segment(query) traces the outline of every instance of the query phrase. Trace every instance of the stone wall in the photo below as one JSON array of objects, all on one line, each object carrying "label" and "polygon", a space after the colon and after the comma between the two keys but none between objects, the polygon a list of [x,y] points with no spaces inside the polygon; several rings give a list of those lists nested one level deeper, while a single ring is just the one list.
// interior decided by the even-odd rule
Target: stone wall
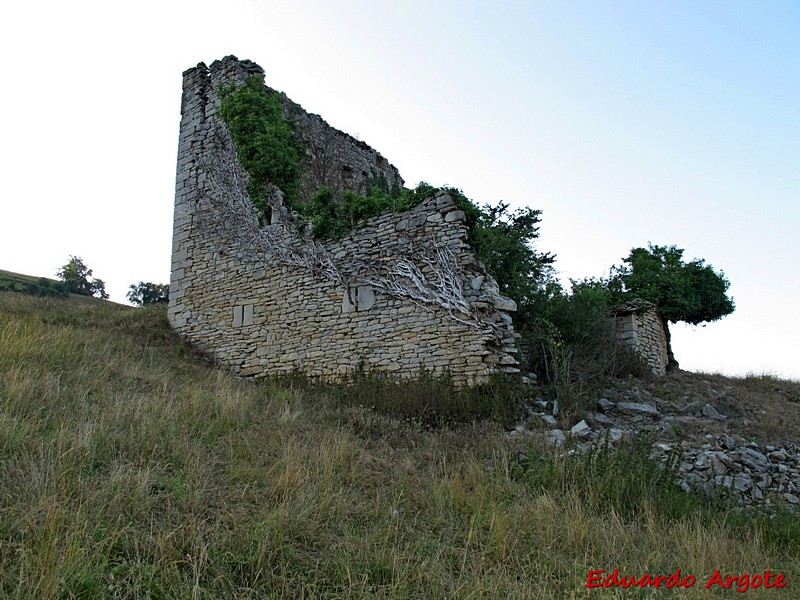
[{"label": "stone wall", "polygon": [[[438,193],[406,213],[385,213],[339,241],[324,244],[314,241],[283,204],[281,191],[275,188],[271,193],[272,223],[263,227],[245,192],[247,177],[239,164],[229,132],[218,115],[220,87],[230,84],[240,85],[250,76],[263,77],[263,70],[253,63],[228,57],[207,67],[202,63],[184,73],[181,126],[177,168],[169,322],[186,339],[244,377],[297,372],[330,380],[360,367],[412,378],[425,368],[436,373],[448,370],[457,385],[474,383],[494,372],[517,372],[516,341],[509,312],[515,310],[514,302],[499,295],[497,285],[477,261],[468,244],[464,216],[447,193]],[[310,149],[304,166],[303,192],[307,197],[321,182],[343,190],[363,191],[369,178],[381,173],[389,185],[403,184],[396,169],[367,145],[329,127],[319,116],[309,115],[285,97],[284,104]]]},{"label": "stone wall", "polygon": [[617,307],[613,311],[616,318],[617,330],[619,338],[629,344],[645,361],[656,375],[665,375],[668,362],[667,337],[661,320],[656,311],[656,306],[648,301],[638,299]]},{"label": "stone wall", "polygon": [[280,94],[285,108],[284,114],[292,123],[297,133],[303,140],[306,150],[305,162],[301,177],[300,198],[308,198],[316,192],[321,185],[325,185],[333,189],[336,194],[341,195],[346,189],[362,195],[367,193],[371,184],[380,178],[389,189],[402,189],[404,182],[396,167],[392,165],[379,153],[368,145],[332,127],[318,115],[308,113],[299,105],[291,101],[285,94]]}]

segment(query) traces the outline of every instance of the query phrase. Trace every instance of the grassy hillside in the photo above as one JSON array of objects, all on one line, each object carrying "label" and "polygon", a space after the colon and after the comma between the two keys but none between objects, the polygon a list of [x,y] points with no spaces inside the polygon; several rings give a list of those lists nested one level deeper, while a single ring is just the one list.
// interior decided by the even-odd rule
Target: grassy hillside
[{"label": "grassy hillside", "polygon": [[[501,427],[489,423],[433,428],[372,412],[373,397],[343,400],[344,395],[291,383],[241,381],[214,369],[192,353],[169,331],[164,308],[134,309],[97,300],[40,298],[0,291],[0,598],[29,598],[707,598],[738,597],[737,592],[702,589],[716,568],[724,574],[782,572],[790,583],[784,589],[750,589],[744,597],[796,598],[800,592],[800,557],[796,520],[760,518],[711,507],[671,488],[637,447],[600,462],[565,461],[528,450],[529,459],[521,463]],[[586,589],[589,569],[616,569],[631,575],[684,573],[698,578],[694,588],[678,590]]]},{"label": "grassy hillside", "polygon": [[0,270],[0,291],[12,291],[40,296],[49,296],[66,297],[68,293],[66,286],[63,282],[43,277],[35,277],[3,270]]}]

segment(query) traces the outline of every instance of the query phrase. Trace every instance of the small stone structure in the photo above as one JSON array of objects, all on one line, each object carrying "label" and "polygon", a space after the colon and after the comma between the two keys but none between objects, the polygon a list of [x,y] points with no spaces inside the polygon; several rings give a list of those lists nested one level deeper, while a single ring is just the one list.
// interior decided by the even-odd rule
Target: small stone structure
[{"label": "small stone structure", "polygon": [[[382,214],[338,241],[319,243],[284,205],[280,189],[271,190],[270,215],[260,215],[246,195],[247,175],[239,163],[231,137],[219,114],[219,91],[230,84],[241,85],[250,77],[263,78],[263,69],[251,62],[228,57],[207,67],[202,63],[184,73],[176,186],[169,322],[184,338],[242,376],[262,376],[295,372],[331,380],[360,368],[414,378],[424,369],[434,373],[449,372],[455,385],[473,384],[496,372],[517,372],[516,339],[509,312],[516,309],[514,302],[500,295],[496,283],[485,271],[468,244],[465,216],[447,193],[436,193],[408,212]],[[318,115],[311,115],[283,96],[285,111],[292,118],[307,148],[301,183],[301,199],[307,199],[321,183],[342,191],[364,192],[371,178],[379,175],[392,187],[403,183],[396,168],[366,144],[330,127]]]},{"label": "small stone structure", "polygon": [[656,305],[643,299],[637,299],[612,308],[612,312],[616,319],[618,337],[625,342],[642,357],[656,375],[665,375],[668,363],[668,352],[666,332],[663,324],[656,310]]}]

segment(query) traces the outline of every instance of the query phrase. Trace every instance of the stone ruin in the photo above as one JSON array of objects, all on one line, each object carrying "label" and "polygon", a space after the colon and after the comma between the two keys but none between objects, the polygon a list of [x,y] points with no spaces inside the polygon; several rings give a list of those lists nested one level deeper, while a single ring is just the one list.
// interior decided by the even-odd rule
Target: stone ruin
[{"label": "stone ruin", "polygon": [[615,317],[617,329],[617,336],[637,353],[656,375],[665,375],[669,361],[667,335],[663,323],[656,310],[656,305],[643,299],[636,299],[612,308],[612,313]]},{"label": "stone ruin", "polygon": [[[400,213],[384,213],[339,240],[321,243],[313,239],[282,203],[282,192],[274,188],[270,200],[271,214],[266,225],[246,194],[247,175],[239,163],[231,137],[219,113],[222,86],[241,85],[253,75],[263,80],[263,70],[254,63],[229,57],[206,66],[202,63],[184,73],[175,203],[169,322],[188,341],[243,377],[297,373],[332,380],[360,368],[405,378],[416,377],[423,370],[436,374],[449,371],[456,386],[477,383],[495,372],[518,373],[516,338],[509,313],[517,309],[513,301],[500,295],[497,284],[476,259],[468,243],[465,216],[447,193],[436,193],[411,210]],[[349,190],[362,194],[376,172],[393,185],[403,185],[397,169],[368,145],[332,128],[317,115],[309,114],[282,96],[308,149],[303,166],[301,197],[306,200],[322,182],[340,193]]]},{"label": "stone ruin", "polygon": [[[246,194],[248,176],[240,164],[231,136],[220,114],[220,91],[227,86],[241,86],[252,76],[264,80],[264,70],[253,62],[229,56],[208,66],[202,63],[184,72],[176,184],[169,310],[169,323],[184,339],[242,377],[298,373],[330,381],[359,369],[413,379],[423,370],[433,374],[449,373],[455,386],[476,384],[494,373],[518,373],[517,335],[509,313],[517,309],[514,302],[500,294],[496,281],[487,273],[468,244],[465,216],[448,193],[438,192],[407,212],[381,214],[341,239],[319,243],[285,206],[281,189],[271,190],[269,215],[260,214]],[[281,93],[285,116],[290,116],[306,148],[300,185],[301,202],[307,200],[323,183],[339,194],[350,191],[363,195],[376,175],[397,188],[404,184],[397,169],[369,145],[331,127],[319,115],[309,114]],[[641,352],[651,337],[636,315],[621,323],[621,332]],[[650,363],[660,372],[658,356]]]}]

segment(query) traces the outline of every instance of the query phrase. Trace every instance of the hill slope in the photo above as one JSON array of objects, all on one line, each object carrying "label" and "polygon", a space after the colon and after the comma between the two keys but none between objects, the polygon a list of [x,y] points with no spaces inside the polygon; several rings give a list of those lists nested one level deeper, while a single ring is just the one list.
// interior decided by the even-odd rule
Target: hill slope
[{"label": "hill slope", "polygon": [[[800,575],[797,523],[780,515],[769,519],[714,508],[670,487],[640,448],[573,462],[545,456],[520,462],[504,430],[488,423],[436,429],[379,415],[368,408],[374,400],[366,396],[347,403],[296,382],[245,382],[215,370],[187,349],[168,328],[163,307],[135,309],[100,301],[46,299],[0,291],[0,597],[19,598],[527,598],[640,597],[621,589],[586,590],[590,568],[634,575],[684,573],[698,578],[694,588],[674,590],[670,597],[718,597],[702,587],[717,568],[724,574],[781,572],[790,584],[769,591],[769,597],[797,597]],[[756,599],[764,588],[747,593]]]}]

